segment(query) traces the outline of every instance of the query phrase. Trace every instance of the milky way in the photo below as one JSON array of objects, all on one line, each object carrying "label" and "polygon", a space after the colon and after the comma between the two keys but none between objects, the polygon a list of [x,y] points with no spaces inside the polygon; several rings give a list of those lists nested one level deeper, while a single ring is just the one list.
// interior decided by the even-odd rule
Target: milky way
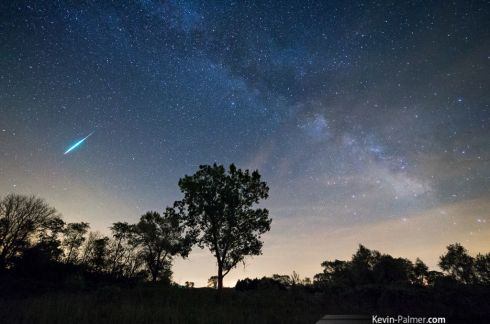
[{"label": "milky way", "polygon": [[[215,162],[259,170],[271,188],[270,198],[265,204],[273,218],[272,231],[266,235],[264,255],[250,260],[248,267],[230,274],[229,284],[238,277],[297,271],[311,277],[324,259],[347,258],[359,243],[388,252],[411,257],[420,256],[434,266],[445,245],[459,240],[474,253],[490,245],[490,135],[489,131],[490,77],[490,6],[484,1],[360,1],[259,1],[255,2],[147,1],[17,2],[3,1],[0,5],[0,196],[10,192],[39,194],[60,210],[69,221],[89,220],[93,229],[104,231],[115,220],[135,221],[146,210],[161,210],[180,197],[177,185],[179,177],[194,172],[200,164]],[[203,282],[213,273],[214,262],[206,251],[195,250],[188,261],[176,263],[175,280]],[[59,155],[74,138],[83,138],[92,129],[97,133],[74,160]]]}]

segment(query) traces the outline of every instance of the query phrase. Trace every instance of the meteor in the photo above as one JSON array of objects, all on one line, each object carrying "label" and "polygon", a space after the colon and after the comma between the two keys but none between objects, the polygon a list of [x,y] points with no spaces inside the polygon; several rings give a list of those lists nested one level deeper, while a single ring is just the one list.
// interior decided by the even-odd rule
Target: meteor
[{"label": "meteor", "polygon": [[79,146],[95,132],[91,132],[90,134],[85,137],[74,144],[65,151],[64,154],[65,155],[69,153],[75,149]]}]

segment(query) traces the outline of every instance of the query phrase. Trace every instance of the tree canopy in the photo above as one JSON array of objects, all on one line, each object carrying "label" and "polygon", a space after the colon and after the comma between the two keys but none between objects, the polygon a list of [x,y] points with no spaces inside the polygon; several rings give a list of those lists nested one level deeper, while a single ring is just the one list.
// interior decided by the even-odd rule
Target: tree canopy
[{"label": "tree canopy", "polygon": [[55,235],[60,220],[55,208],[48,205],[43,199],[33,196],[10,194],[0,200],[0,269],[8,265],[12,258],[29,246],[32,239],[48,237],[50,234]]},{"label": "tree canopy", "polygon": [[194,234],[194,239],[200,248],[208,247],[216,259],[218,268],[217,278],[219,291],[223,286],[223,277],[247,256],[257,255],[261,254],[262,246],[261,235],[270,230],[271,220],[267,209],[253,207],[263,199],[268,198],[269,189],[266,183],[262,181],[258,171],[253,171],[237,169],[232,163],[227,171],[224,166],[214,164],[212,165],[201,165],[196,173],[190,176],[186,176],[179,180],[179,186],[185,197],[175,204],[185,218],[188,226]]},{"label": "tree canopy", "polygon": [[170,271],[171,260],[173,256],[178,255],[185,257],[189,254],[192,245],[192,241],[186,234],[183,224],[173,209],[168,208],[162,216],[156,212],[148,212],[141,217],[139,222],[134,227],[136,241],[141,247],[141,254],[151,275],[151,280],[154,282],[161,278],[163,272],[163,278],[170,278]]}]

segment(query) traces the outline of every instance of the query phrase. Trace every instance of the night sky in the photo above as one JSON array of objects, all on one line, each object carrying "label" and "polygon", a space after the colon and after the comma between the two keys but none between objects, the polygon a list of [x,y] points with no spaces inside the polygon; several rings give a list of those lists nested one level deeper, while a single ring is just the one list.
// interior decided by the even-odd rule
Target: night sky
[{"label": "night sky", "polygon": [[[490,5],[485,1],[233,1],[139,1],[45,1],[3,1],[0,5],[0,197],[10,192],[40,195],[58,209],[67,221],[88,221],[93,229],[105,233],[114,221],[135,222],[146,210],[161,210],[181,197],[177,184],[179,177],[195,172],[200,164],[218,163],[259,170],[270,187],[270,197],[263,205],[271,210],[272,230],[265,236],[264,255],[252,258],[225,277],[225,284],[233,285],[237,278],[296,272],[308,277],[321,271],[321,261],[350,258],[359,243],[397,256],[420,257],[433,268],[446,245],[459,241],[473,253],[490,252]],[[174,279],[178,282],[193,281],[202,286],[215,271],[215,262],[209,251],[195,248],[188,260],[175,262]],[[68,147],[92,133],[79,147],[64,155]]]}]

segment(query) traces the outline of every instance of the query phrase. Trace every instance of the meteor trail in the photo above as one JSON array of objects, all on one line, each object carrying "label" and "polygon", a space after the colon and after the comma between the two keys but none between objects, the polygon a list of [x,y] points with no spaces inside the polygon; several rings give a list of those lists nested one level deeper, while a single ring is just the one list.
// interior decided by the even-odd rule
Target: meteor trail
[{"label": "meteor trail", "polygon": [[75,149],[82,144],[85,140],[91,136],[94,132],[91,132],[90,134],[85,137],[74,144],[65,151],[64,154],[65,155],[69,153]]}]

